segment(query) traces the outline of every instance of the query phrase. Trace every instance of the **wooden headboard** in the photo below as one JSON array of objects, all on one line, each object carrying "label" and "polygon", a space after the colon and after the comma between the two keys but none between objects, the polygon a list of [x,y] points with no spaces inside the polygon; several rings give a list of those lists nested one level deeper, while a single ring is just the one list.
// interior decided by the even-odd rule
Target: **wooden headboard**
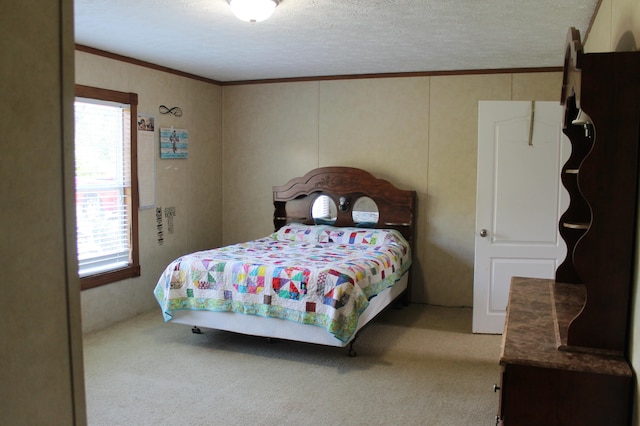
[{"label": "wooden headboard", "polygon": [[377,206],[379,215],[377,223],[371,227],[380,228],[395,229],[402,233],[409,243],[413,246],[416,191],[399,189],[387,181],[377,178],[368,172],[357,168],[347,167],[322,167],[310,171],[303,176],[292,179],[283,186],[273,186],[274,224],[276,230],[288,223],[294,222],[308,224],[316,223],[312,215],[313,202],[321,195],[327,195],[338,207],[334,226],[342,227],[359,225],[353,220],[352,212],[353,206],[360,197],[370,197]]}]

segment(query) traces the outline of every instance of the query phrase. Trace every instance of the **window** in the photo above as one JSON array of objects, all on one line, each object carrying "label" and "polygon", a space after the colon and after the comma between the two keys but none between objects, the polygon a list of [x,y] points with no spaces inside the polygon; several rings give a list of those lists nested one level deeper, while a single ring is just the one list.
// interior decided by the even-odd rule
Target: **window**
[{"label": "window", "polygon": [[82,290],[140,275],[137,221],[138,204],[136,158],[136,138],[137,94],[126,93],[77,85],[74,108],[75,118],[75,178],[77,245],[79,272]]}]

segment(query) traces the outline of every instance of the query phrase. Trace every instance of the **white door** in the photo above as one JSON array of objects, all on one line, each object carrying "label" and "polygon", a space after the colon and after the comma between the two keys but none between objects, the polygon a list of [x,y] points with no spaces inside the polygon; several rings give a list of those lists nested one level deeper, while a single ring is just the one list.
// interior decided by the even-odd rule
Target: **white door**
[{"label": "white door", "polygon": [[481,101],[479,105],[476,219],[474,283],[473,333],[503,333],[511,276],[554,278],[556,267],[565,259],[566,247],[558,231],[559,218],[568,206],[569,196],[560,179],[560,172],[571,151],[570,142],[562,132],[562,106],[556,102],[541,102]]}]

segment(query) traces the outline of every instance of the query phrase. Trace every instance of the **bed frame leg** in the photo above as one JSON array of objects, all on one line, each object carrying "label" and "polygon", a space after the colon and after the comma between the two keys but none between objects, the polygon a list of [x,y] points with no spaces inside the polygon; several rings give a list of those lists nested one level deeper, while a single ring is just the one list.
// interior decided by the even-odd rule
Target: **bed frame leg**
[{"label": "bed frame leg", "polygon": [[354,345],[356,340],[358,336],[356,335],[349,345],[348,354],[349,357],[357,357],[357,353],[354,348]]},{"label": "bed frame leg", "polygon": [[402,305],[405,307],[409,306],[410,302],[410,298],[409,289],[406,289],[402,295],[401,298]]},{"label": "bed frame leg", "polygon": [[193,326],[192,329],[192,333],[195,334],[203,334],[200,328],[196,326]]}]

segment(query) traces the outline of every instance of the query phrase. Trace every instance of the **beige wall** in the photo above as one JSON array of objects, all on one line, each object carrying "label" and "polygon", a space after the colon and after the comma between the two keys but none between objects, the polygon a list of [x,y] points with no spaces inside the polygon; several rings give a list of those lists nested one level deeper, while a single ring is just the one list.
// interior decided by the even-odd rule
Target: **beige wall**
[{"label": "beige wall", "polygon": [[72,173],[73,153],[71,100],[73,96],[73,32],[71,0],[50,1],[26,0],[4,4],[0,22],[0,50],[2,54],[0,72],[1,114],[4,119],[1,139],[0,170],[2,240],[0,244],[3,277],[0,301],[0,422],[4,425],[34,425],[39,424],[86,425],[80,322],[79,283],[75,273],[67,273],[75,264],[75,244],[74,215],[64,215],[73,203]]},{"label": "beige wall", "polygon": [[[323,81],[220,87],[81,52],[76,52],[76,83],[139,93],[139,112],[156,115],[156,128],[165,126],[186,127],[190,133],[190,158],[186,160],[156,160],[158,206],[177,206],[174,235],[165,234],[165,245],[158,246],[156,239],[154,210],[140,211],[141,277],[82,292],[83,330],[92,331],[156,306],[151,293],[157,277],[168,261],[186,252],[264,236],[273,230],[271,188],[318,166],[349,165],[363,168],[404,188],[418,191],[418,217],[414,301],[456,306],[472,304],[475,200],[477,102],[489,99],[524,99],[553,100],[559,97],[560,73],[516,74]],[[183,117],[162,116],[156,112],[159,104],[182,107]]]},{"label": "beige wall", "polygon": [[[158,245],[155,208],[139,210],[139,222],[141,277],[126,280],[82,292],[83,331],[99,329],[157,306],[152,294],[156,281],[168,263],[184,253],[219,246],[222,239],[222,211],[220,207],[222,201],[221,134],[221,88],[216,85],[122,62],[83,52],[76,52],[76,83],[138,94],[138,113],[156,116],[156,149],[158,149],[158,131],[162,127],[186,128],[189,132],[188,159],[174,160],[161,160],[158,153],[155,158],[156,178],[156,203],[159,208],[175,207],[174,232],[169,234],[167,219],[163,217],[164,231],[164,244]],[[183,113],[181,117],[159,114],[159,105],[180,107]]]},{"label": "beige wall", "polygon": [[[640,46],[640,3],[636,0],[603,0],[597,14],[591,31],[587,37],[585,48],[586,53],[622,51],[637,51]],[[640,294],[638,290],[640,286],[640,250],[636,249],[637,258],[635,265],[635,280],[632,299],[632,312],[629,351],[629,358],[636,374],[640,365]],[[640,425],[638,410],[640,403],[640,387],[636,378],[634,405],[633,425]],[[637,234],[636,245],[640,248],[640,227]]]},{"label": "beige wall", "polygon": [[472,306],[473,277],[477,136],[477,106],[479,100],[560,100],[561,77],[559,73],[504,74],[347,80],[231,86],[223,87],[223,243],[227,244],[264,236],[273,230],[271,188],[318,166],[341,165],[360,167],[403,188],[416,190],[418,194],[418,220],[413,296],[413,301],[452,306]]},{"label": "beige wall", "polygon": [[634,51],[638,50],[640,39],[640,3],[636,0],[602,0],[601,4],[585,43],[585,49],[586,53],[602,52],[625,51]]},{"label": "beige wall", "polygon": [[[474,230],[475,217],[477,108],[478,100],[559,100],[561,73],[531,73],[322,81],[232,86],[218,86],[82,52],[76,52],[76,83],[139,94],[139,113],[156,116],[156,128],[172,126],[189,129],[189,160],[156,160],[158,206],[176,207],[175,234],[165,233],[164,246],[157,245],[155,210],[140,210],[140,233],[142,276],[82,292],[83,331],[96,330],[156,306],[151,292],[160,273],[169,261],[187,252],[264,236],[272,231],[272,186],[281,184],[318,166],[345,165],[360,167],[403,188],[418,191],[417,233],[413,301],[451,306],[472,306],[473,290]],[[184,115],[179,118],[157,113],[159,105],[180,106]]]}]

